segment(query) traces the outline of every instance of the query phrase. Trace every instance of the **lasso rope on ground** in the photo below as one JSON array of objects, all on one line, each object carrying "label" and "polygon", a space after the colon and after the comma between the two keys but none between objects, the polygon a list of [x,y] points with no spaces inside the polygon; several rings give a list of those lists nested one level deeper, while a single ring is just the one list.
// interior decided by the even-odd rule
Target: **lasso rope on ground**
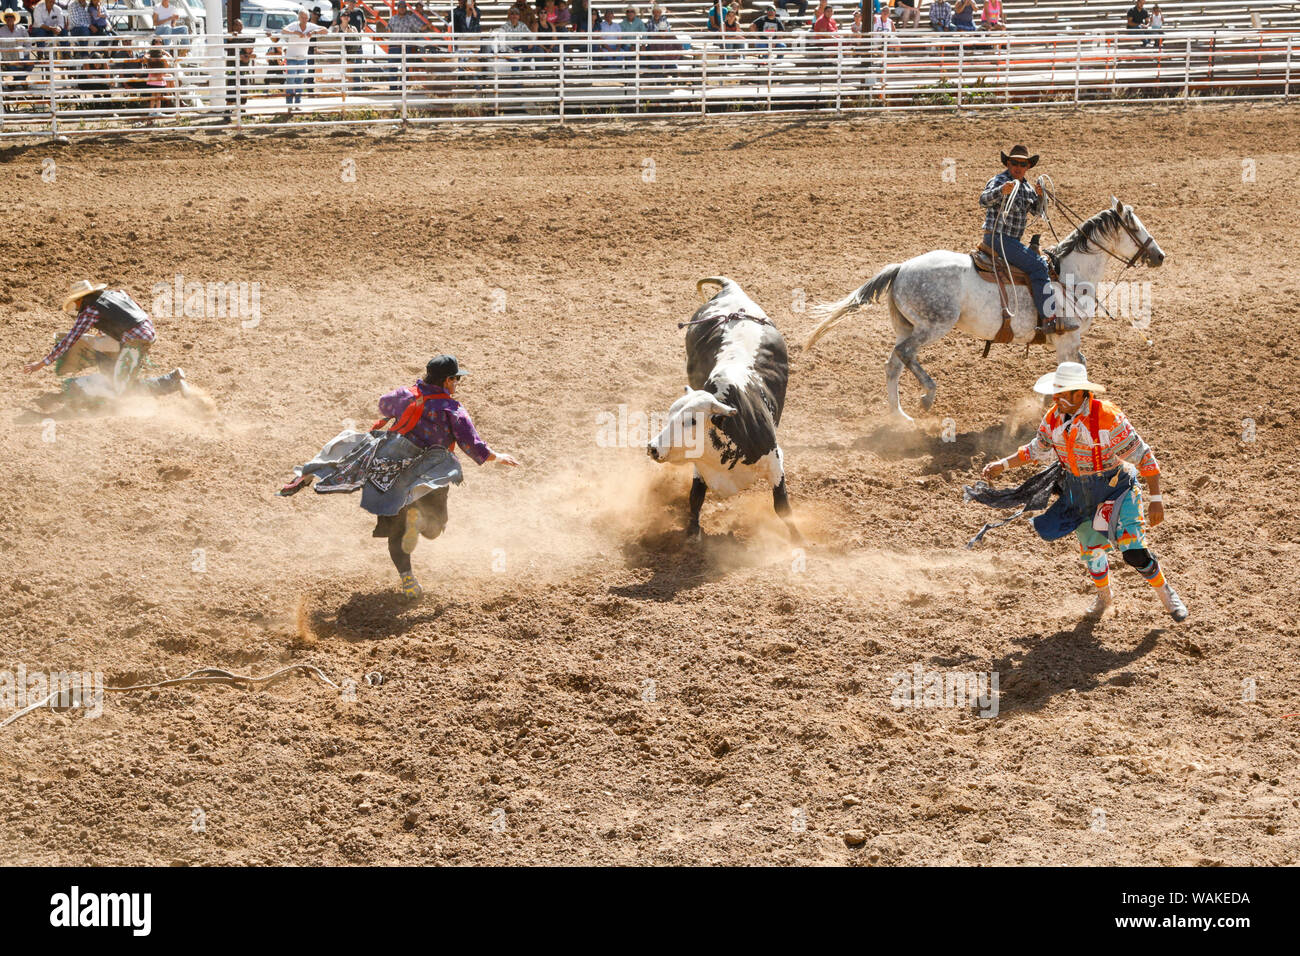
[{"label": "lasso rope on ground", "polygon": [[[300,671],[315,677],[330,687],[339,690],[343,689],[328,677],[315,665],[300,663],[282,668],[270,674],[259,677],[238,674],[215,668],[199,668],[179,678],[167,678],[155,682],[119,687],[103,687],[101,691],[121,693],[187,684],[199,684],[218,683],[230,685],[248,684],[253,685],[266,684],[278,679],[291,672]],[[29,713],[48,705],[62,694],[67,693],[67,688],[60,688],[39,701],[24,707],[0,723],[0,728],[5,727]]]}]

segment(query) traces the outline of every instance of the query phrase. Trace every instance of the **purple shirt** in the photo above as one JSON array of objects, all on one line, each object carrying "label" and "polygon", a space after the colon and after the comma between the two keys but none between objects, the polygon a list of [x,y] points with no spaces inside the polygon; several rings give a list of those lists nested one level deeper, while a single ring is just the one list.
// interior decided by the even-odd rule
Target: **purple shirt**
[{"label": "purple shirt", "polygon": [[[451,399],[427,399],[424,404],[422,417],[405,437],[422,448],[437,446],[451,448],[454,443],[464,450],[471,459],[481,466],[493,453],[479,436],[469,415],[460,403]],[[378,408],[381,414],[397,420],[414,399],[410,389],[403,386],[380,397]],[[421,380],[415,385],[423,395],[433,394],[436,389]]]}]

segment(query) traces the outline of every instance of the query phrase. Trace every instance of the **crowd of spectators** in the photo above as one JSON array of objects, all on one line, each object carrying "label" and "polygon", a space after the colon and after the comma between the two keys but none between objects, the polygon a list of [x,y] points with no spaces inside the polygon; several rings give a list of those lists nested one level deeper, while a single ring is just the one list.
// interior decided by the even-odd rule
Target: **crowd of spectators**
[{"label": "crowd of spectators", "polygon": [[[254,85],[282,90],[290,114],[314,88],[321,45],[330,34],[340,34],[345,77],[365,70],[369,85],[386,74],[390,90],[400,89],[403,75],[434,59],[471,71],[531,69],[556,49],[559,34],[587,31],[588,17],[594,34],[590,49],[614,63],[637,57],[646,67],[667,66],[681,48],[673,38],[646,48],[636,38],[678,30],[662,5],[588,8],[588,0],[513,0],[501,24],[485,32],[476,0],[457,0],[448,18],[419,0],[393,0],[386,22],[372,17],[377,5],[364,10],[356,0],[343,0],[337,10],[330,0],[321,0],[322,5],[300,11],[297,21],[270,33],[266,45],[258,47],[238,20],[227,34],[226,69],[230,99],[243,102]],[[98,43],[116,35],[105,11],[106,0],[0,0],[0,70],[6,82],[24,79],[40,59],[78,57],[93,80],[108,70],[95,70],[95,58],[122,57],[130,85],[148,95],[151,110],[157,110],[175,79],[187,29],[177,0],[140,0],[149,10],[154,36],[146,48]],[[758,0],[758,10],[744,10],[745,0],[715,0],[702,10],[702,23],[685,23],[683,30],[703,28],[711,32],[757,34],[749,42],[762,51],[787,45],[779,35],[806,28],[812,36],[891,34],[904,29],[971,32],[1007,30],[1008,20],[1001,0],[863,0],[838,8],[825,0]],[[1145,0],[1135,0],[1125,19],[1126,31],[1159,46],[1165,23],[1158,4],[1147,10]],[[386,52],[367,64],[361,34],[372,34]]]}]

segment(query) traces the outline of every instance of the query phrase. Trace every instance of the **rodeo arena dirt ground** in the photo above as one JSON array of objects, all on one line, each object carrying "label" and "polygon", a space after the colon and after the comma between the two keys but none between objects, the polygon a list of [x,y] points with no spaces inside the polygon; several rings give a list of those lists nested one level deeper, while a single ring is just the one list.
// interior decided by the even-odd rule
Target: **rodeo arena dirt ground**
[{"label": "rodeo arena dirt ground", "polygon": [[[149,684],[207,667],[255,677],[310,663],[337,688],[300,669],[267,684],[190,683],[105,695],[100,716],[45,706],[0,729],[0,845],[9,864],[1295,864],[1300,858],[1298,621],[1300,301],[1297,107],[1151,108],[1049,114],[693,122],[558,128],[94,140],[9,147],[0,159],[8,206],[0,247],[8,374],[0,378],[0,565],[4,668],[101,674],[109,687]],[[1115,615],[1086,618],[1092,587],[1073,544],[1041,542],[1021,520],[964,545],[995,512],[962,498],[983,467],[1031,438],[1043,410],[1030,386],[1057,365],[1054,351],[949,336],[920,354],[940,389],[929,413],[907,374],[901,397],[915,428],[888,419],[883,377],[893,338],[885,305],[868,306],[805,353],[817,303],[841,298],[887,265],[935,248],[969,251],[979,236],[978,193],[1011,143],[1028,142],[1070,205],[1088,215],[1118,198],[1135,207],[1168,261],[1123,274],[1150,292],[1149,322],[1101,317],[1083,341],[1088,368],[1160,457],[1167,516],[1150,541],[1192,613],[1177,625],[1135,571],[1114,561]],[[729,275],[765,309],[790,344],[790,383],[780,430],[793,514],[807,541],[794,549],[764,487],[704,503],[702,541],[684,539],[691,469],[651,462],[639,416],[664,414],[685,385],[683,338],[700,277]],[[375,420],[378,395],[414,381],[441,351],[472,371],[458,393],[488,444],[518,457],[520,468],[466,464],[444,535],[413,553],[424,600],[411,603],[356,497],[275,494],[288,475],[342,428]],[[152,311],[175,283],[249,283],[248,312],[156,315],[155,372],[182,365],[195,394],[129,402],[110,415],[44,411],[55,375],[22,373],[71,323],[59,307],[69,283],[82,277],[125,289]],[[996,675],[995,716],[972,706],[898,706],[897,681],[936,672]]]}]

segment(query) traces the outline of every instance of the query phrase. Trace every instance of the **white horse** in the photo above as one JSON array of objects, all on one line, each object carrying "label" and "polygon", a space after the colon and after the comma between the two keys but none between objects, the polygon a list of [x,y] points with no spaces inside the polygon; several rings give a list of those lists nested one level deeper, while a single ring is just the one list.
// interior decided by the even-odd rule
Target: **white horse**
[{"label": "white horse", "polygon": [[[919,349],[947,335],[954,327],[976,338],[992,342],[1002,326],[1002,308],[997,284],[978,277],[969,255],[939,249],[887,267],[846,298],[817,308],[814,313],[825,317],[804,342],[805,352],[846,316],[887,295],[897,340],[887,364],[887,391],[892,414],[911,423],[899,404],[899,378],[905,365],[926,390],[921,405],[928,411],[935,400],[936,385],[917,359]],[[1082,361],[1081,336],[1092,324],[1098,285],[1104,276],[1109,256],[1131,265],[1141,260],[1153,268],[1162,265],[1165,255],[1131,208],[1112,197],[1112,206],[1087,219],[1048,252],[1057,259],[1062,283],[1052,281],[1051,292],[1080,326],[1075,331],[1047,336],[1057,353],[1057,361]],[[1007,295],[1014,343],[1031,343],[1037,328],[1037,315],[1028,287],[1011,286]]]}]

